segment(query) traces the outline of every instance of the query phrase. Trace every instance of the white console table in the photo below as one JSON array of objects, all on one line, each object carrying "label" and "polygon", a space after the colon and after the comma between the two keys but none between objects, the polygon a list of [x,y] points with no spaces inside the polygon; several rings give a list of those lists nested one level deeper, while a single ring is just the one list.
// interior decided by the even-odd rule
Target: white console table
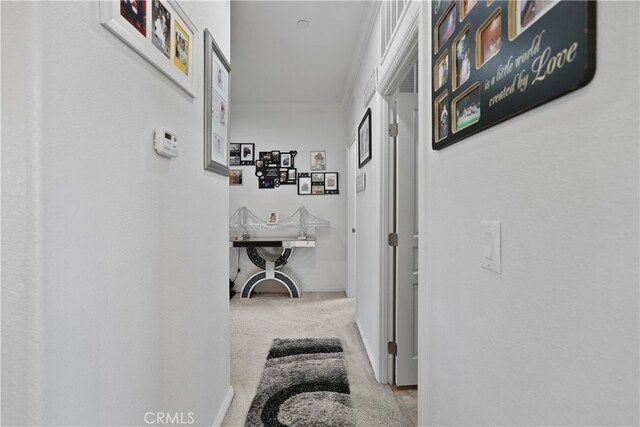
[{"label": "white console table", "polygon": [[[251,294],[256,286],[262,282],[268,280],[274,280],[284,285],[289,292],[291,298],[300,298],[300,293],[295,275],[291,269],[285,266],[290,259],[295,248],[306,248],[315,247],[316,240],[312,238],[306,239],[284,238],[278,238],[271,237],[267,238],[250,238],[242,240],[235,240],[231,241],[231,246],[238,248],[246,248],[247,255],[254,265],[261,269],[246,280],[242,288],[241,295],[244,298],[250,298]],[[282,248],[280,254],[272,254],[263,248]]]}]

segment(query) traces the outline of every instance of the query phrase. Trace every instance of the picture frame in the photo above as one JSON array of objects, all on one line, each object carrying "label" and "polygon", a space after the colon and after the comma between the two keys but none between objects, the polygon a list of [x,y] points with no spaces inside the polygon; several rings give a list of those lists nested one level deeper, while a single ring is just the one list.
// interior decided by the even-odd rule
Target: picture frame
[{"label": "picture frame", "polygon": [[239,166],[242,164],[241,159],[241,144],[229,144],[229,166]]},{"label": "picture frame", "polygon": [[267,223],[270,225],[275,225],[279,223],[279,211],[269,211],[267,219]]},{"label": "picture frame", "polygon": [[243,185],[243,170],[241,169],[229,169],[229,185],[232,186],[239,185]]},{"label": "picture frame", "polygon": [[249,166],[255,164],[255,144],[251,143],[244,143],[239,145],[240,164],[244,166]]},{"label": "picture frame", "polygon": [[230,66],[226,58],[212,36],[208,29],[204,30],[204,57],[205,61],[204,70],[204,169],[223,175],[228,175],[228,168],[230,161],[230,155],[227,147],[229,143],[229,90]]},{"label": "picture frame", "polygon": [[358,148],[359,168],[362,168],[372,158],[371,117],[371,109],[369,108],[366,112],[358,127]]},{"label": "picture frame", "polygon": [[[587,0],[534,2],[527,0],[452,0],[434,2],[431,11],[433,42],[432,60],[434,77],[431,82],[431,97],[433,116],[431,133],[433,150],[440,150],[460,141],[587,85],[592,81],[596,71],[597,2]],[[457,16],[453,32],[444,29],[449,16]],[[449,67],[448,74],[443,60],[448,54]],[[443,112],[448,120],[440,121]]]},{"label": "picture frame", "polygon": [[326,170],[326,151],[310,151],[310,169],[313,171],[322,171]]},{"label": "picture frame", "polygon": [[[177,2],[173,0],[139,0],[135,6],[132,2],[125,0],[116,1],[108,0],[100,0],[99,7],[101,24],[156,68],[190,96],[196,99],[196,94],[194,72],[198,55],[197,49],[199,36],[197,28]],[[176,55],[176,29],[181,33],[182,42],[179,46],[179,55]],[[176,66],[176,57],[183,68]],[[161,25],[154,25],[157,19]]]},{"label": "picture frame", "polygon": [[299,173],[298,176],[298,195],[311,195],[311,186],[312,188],[311,178],[308,173]]}]

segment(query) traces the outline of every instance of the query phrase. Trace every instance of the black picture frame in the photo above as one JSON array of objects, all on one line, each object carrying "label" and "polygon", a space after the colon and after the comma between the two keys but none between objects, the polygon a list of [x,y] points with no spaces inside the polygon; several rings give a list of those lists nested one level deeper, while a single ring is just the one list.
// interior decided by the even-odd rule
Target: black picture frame
[{"label": "black picture frame", "polygon": [[[440,150],[498,124],[587,85],[593,79],[596,69],[596,2],[588,0],[552,1],[541,7],[537,3],[524,0],[475,1],[472,7],[463,10],[464,2],[442,2],[442,7],[432,7],[433,36],[434,42],[432,49],[433,77],[431,84],[433,118],[432,135],[432,150]],[[450,16],[456,17],[450,31],[443,26]],[[442,61],[448,54],[448,65]]]},{"label": "black picture frame", "polygon": [[[242,143],[244,144],[239,144],[240,146],[239,154],[240,158],[240,165],[245,166],[251,166],[255,165],[255,144],[251,143]],[[249,155],[246,154],[251,154]]]},{"label": "black picture frame", "polygon": [[339,194],[339,172],[313,172],[309,173],[305,172],[298,174],[298,195],[335,195]]},{"label": "black picture frame", "polygon": [[369,108],[366,112],[358,127],[358,148],[359,168],[362,168],[372,158],[371,115],[371,109]]}]

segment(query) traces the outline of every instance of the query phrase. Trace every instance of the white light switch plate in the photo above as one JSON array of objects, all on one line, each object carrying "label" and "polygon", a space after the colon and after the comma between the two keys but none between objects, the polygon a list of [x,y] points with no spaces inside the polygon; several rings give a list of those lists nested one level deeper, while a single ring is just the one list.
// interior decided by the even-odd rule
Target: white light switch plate
[{"label": "white light switch plate", "polygon": [[501,273],[501,223],[498,221],[481,221],[482,229],[482,267],[489,269],[498,273]]}]

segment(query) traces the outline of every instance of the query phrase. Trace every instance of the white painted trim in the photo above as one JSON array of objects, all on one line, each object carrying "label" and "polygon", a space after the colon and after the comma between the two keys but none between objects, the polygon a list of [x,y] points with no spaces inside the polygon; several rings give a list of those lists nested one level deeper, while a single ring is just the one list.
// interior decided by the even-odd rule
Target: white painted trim
[{"label": "white painted trim", "polygon": [[358,318],[355,322],[356,323],[357,329],[362,342],[369,361],[375,377],[376,381],[380,382],[380,378],[381,378],[379,373],[375,367],[374,360],[372,357],[373,351],[372,353],[371,348],[367,341],[362,327]]},{"label": "white painted trim", "polygon": [[[432,70],[430,49],[419,49],[418,64],[419,112],[419,149],[418,156],[420,160],[418,202],[419,219],[418,226],[419,230],[418,269],[419,273],[418,298],[418,398],[418,414],[417,425],[427,425],[428,402],[427,398],[429,343],[425,328],[428,323],[429,297],[429,275],[431,270],[429,266],[429,244],[431,240],[429,200],[430,195],[428,191],[429,187],[428,154],[431,147],[432,112],[431,93],[427,88],[431,88]],[[428,2],[420,9],[418,38],[420,46],[432,46],[431,33],[431,2]]]},{"label": "white painted trim", "polygon": [[416,49],[418,44],[418,21],[421,2],[416,1],[412,1],[408,6],[402,21],[398,23],[396,36],[390,45],[385,57],[378,70],[378,92],[383,95],[391,95],[393,90],[398,86],[400,80],[404,74],[415,61],[417,57],[417,50],[414,55],[412,51]]},{"label": "white painted trim", "polygon": [[224,401],[223,402],[213,423],[213,427],[219,427],[221,426],[233,400],[234,396],[234,391],[233,386],[230,386]]},{"label": "white painted trim", "polygon": [[370,1],[365,4],[361,20],[359,26],[359,33],[358,38],[348,73],[343,92],[342,104],[346,110],[350,102],[350,98],[354,90],[354,88],[364,57],[368,45],[371,41],[371,36],[377,20],[382,2],[381,0]]},{"label": "white painted trim", "polygon": [[380,150],[378,153],[378,176],[379,218],[380,220],[379,225],[380,241],[379,254],[380,264],[379,268],[380,292],[379,298],[380,302],[378,309],[380,313],[379,324],[380,337],[379,360],[379,367],[380,377],[379,382],[383,383],[387,383],[388,376],[387,355],[387,343],[389,339],[388,328],[388,305],[389,303],[387,281],[388,273],[388,242],[387,238],[388,228],[388,187],[387,183],[388,167],[388,136],[389,114],[388,103],[381,95],[376,99],[381,138]]}]

